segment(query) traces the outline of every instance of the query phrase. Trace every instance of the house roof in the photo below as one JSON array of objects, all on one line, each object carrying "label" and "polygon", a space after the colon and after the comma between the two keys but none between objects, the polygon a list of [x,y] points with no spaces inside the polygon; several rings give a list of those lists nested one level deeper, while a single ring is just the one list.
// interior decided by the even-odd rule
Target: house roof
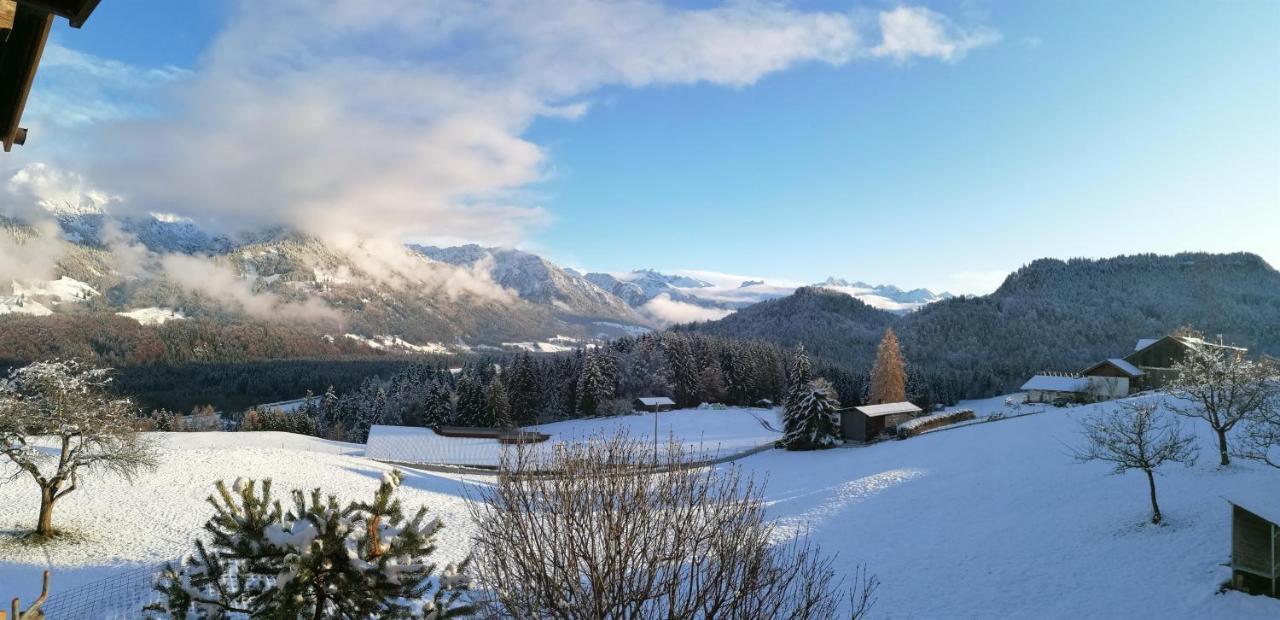
[{"label": "house roof", "polygon": [[921,413],[922,409],[909,402],[905,402],[888,403],[873,405],[858,406],[852,408],[858,411],[869,417],[876,417],[899,414],[910,414]]},{"label": "house roof", "polygon": [[1088,387],[1088,379],[1081,377],[1062,376],[1052,375],[1036,375],[1020,387],[1021,390],[1028,391],[1034,390],[1060,392],[1085,392]]},{"label": "house roof", "polygon": [[1200,347],[1204,346],[1246,352],[1246,348],[1212,342],[1197,337],[1169,335],[1161,338],[1151,339],[1139,339],[1136,344],[1134,350],[1131,354],[1142,350],[1158,342],[1168,339],[1172,340],[1187,347]]},{"label": "house roof", "polygon": [[1108,358],[1086,369],[1082,374],[1088,374],[1092,371],[1109,364],[1122,371],[1130,377],[1135,377],[1142,376],[1145,372],[1122,358]]},{"label": "house roof", "polygon": [[1161,338],[1145,338],[1137,340],[1137,341],[1133,350],[1135,352],[1142,350],[1159,341]]},{"label": "house roof", "polygon": [[1229,502],[1276,524],[1280,524],[1280,493],[1276,492],[1274,488],[1257,488],[1255,489],[1241,489],[1224,498]]},{"label": "house roof", "polygon": [[667,397],[641,397],[634,399],[646,406],[675,405],[675,402],[671,399]]}]

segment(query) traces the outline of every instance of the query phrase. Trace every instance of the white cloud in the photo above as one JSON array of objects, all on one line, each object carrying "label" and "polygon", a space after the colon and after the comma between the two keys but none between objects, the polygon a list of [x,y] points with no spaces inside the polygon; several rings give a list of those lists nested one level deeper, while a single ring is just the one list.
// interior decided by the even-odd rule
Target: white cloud
[{"label": "white cloud", "polygon": [[661,322],[667,324],[717,320],[732,314],[733,310],[724,309],[708,308],[688,303],[672,300],[669,295],[663,293],[650,300],[641,307],[642,311]]},{"label": "white cloud", "polygon": [[1000,34],[992,29],[980,27],[971,29],[960,28],[944,15],[922,7],[901,6],[879,14],[879,23],[882,37],[881,42],[870,51],[875,57],[889,57],[901,63],[915,57],[933,58],[950,62],[963,58],[970,50],[997,42]]},{"label": "white cloud", "polygon": [[767,0],[732,0],[705,8],[676,8],[658,0],[388,0],[376,3],[359,0],[234,1],[227,22],[194,69],[141,68],[53,46],[44,66],[44,117],[86,127],[78,163],[89,176],[122,198],[118,211],[170,213],[223,229],[282,224],[327,238],[337,232],[367,237],[467,239],[496,245],[515,245],[551,219],[529,188],[549,176],[548,152],[524,136],[530,124],[540,117],[578,118],[590,112],[593,95],[605,86],[641,87],[706,83],[739,89],[800,63],[842,64],[871,54],[899,58],[905,15],[939,30],[924,32],[942,42],[923,47],[917,35],[901,53],[954,60],[978,43],[974,33],[957,30],[941,15],[922,9],[894,9],[881,18],[885,41],[874,54],[863,44],[851,13],[805,11]]},{"label": "white cloud", "polygon": [[45,47],[37,76],[38,81],[24,116],[24,121],[36,128],[45,125],[72,127],[103,121],[124,119],[155,111],[155,106],[148,103],[156,88],[189,76],[189,71],[171,66],[144,68],[74,50],[51,42]]},{"label": "white cloud", "polygon": [[18,170],[7,182],[5,188],[8,194],[0,205],[0,212],[22,217],[30,217],[28,210],[34,206],[50,212],[96,213],[118,198],[92,185],[79,173],[62,169],[42,163],[31,163]]}]

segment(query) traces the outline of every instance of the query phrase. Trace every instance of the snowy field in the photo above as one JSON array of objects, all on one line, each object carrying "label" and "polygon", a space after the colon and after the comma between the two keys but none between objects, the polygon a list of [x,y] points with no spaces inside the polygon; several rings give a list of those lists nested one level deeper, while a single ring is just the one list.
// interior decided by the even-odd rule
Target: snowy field
[{"label": "snowy field", "polygon": [[[738,461],[747,472],[767,479],[769,513],[789,529],[807,529],[845,572],[864,562],[882,581],[875,618],[1280,618],[1280,601],[1215,591],[1228,578],[1229,514],[1224,496],[1261,488],[1280,488],[1280,471],[1246,463],[1218,469],[1210,436],[1188,419],[1184,423],[1200,432],[1201,461],[1193,467],[1171,466],[1158,480],[1166,526],[1151,526],[1144,478],[1138,473],[1110,477],[1105,464],[1075,464],[1063,444],[1078,441],[1077,419],[1108,404],[1063,409],[868,446],[807,453],[768,451]],[[164,465],[133,483],[96,477],[59,504],[54,522],[82,538],[41,548],[0,542],[0,595],[34,597],[42,569],[52,566],[54,592],[109,576],[129,567],[155,564],[184,554],[211,510],[204,501],[216,479],[272,476],[279,493],[319,485],[345,498],[366,497],[389,467],[358,456],[361,446],[274,433],[161,434],[165,447]],[[469,488],[487,478],[410,472],[406,473],[405,494],[410,506],[421,503],[440,514],[448,525],[439,542],[442,562],[465,555],[470,534],[463,501]],[[12,532],[29,528],[35,519],[35,485],[20,479],[0,486],[0,529]],[[727,415],[719,429],[699,423],[695,440],[716,437],[726,441],[752,436],[760,423],[731,411],[701,411],[700,415]],[[575,432],[587,433],[620,425],[639,431],[652,422],[652,415],[575,422]],[[675,433],[689,432],[678,412],[662,415]],[[992,399],[986,409],[998,410],[1004,399]]]},{"label": "snowy field", "polygon": [[[739,452],[776,441],[781,435],[771,429],[780,428],[776,411],[756,408],[728,408],[724,409],[687,409],[657,413],[657,435],[660,445],[665,446],[669,438],[676,438],[693,452],[712,458]],[[493,466],[499,465],[504,450],[511,450],[494,439],[443,437],[429,429],[413,427],[375,426],[371,431],[367,456],[374,459],[393,462]],[[566,421],[534,426],[527,429],[552,435],[548,441],[527,446],[531,450],[548,453],[558,444],[576,443],[622,431],[647,444],[653,441],[655,430],[655,413],[639,413],[630,415]]]}]

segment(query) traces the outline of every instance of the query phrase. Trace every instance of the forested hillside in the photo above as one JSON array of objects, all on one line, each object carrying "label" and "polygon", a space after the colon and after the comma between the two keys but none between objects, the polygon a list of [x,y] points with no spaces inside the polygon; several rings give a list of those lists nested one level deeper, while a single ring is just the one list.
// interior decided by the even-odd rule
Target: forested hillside
[{"label": "forested hillside", "polygon": [[1037,260],[1009,276],[1000,288],[988,296],[956,298],[932,304],[911,315],[900,317],[876,310],[849,298],[806,288],[791,297],[750,307],[720,321],[684,326],[679,328],[730,337],[767,339],[787,346],[802,343],[816,354],[857,369],[869,368],[879,333],[891,324],[897,331],[908,360],[917,372],[958,382],[965,396],[984,396],[1016,388],[1029,374],[1042,370],[1078,371],[1101,358],[1129,353],[1136,339],[1166,334],[1187,324],[1214,338],[1221,334],[1225,341],[1274,355],[1280,354],[1280,273],[1256,255],[1241,253],[1224,255],[1185,253],[1172,256],[1140,255],[1098,260]]}]

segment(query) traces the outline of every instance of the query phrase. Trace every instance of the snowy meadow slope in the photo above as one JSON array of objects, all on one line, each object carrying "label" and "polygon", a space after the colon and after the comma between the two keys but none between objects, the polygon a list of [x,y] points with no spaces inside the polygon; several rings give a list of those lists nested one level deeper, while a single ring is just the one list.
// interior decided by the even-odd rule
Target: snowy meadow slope
[{"label": "snowy meadow slope", "polygon": [[[1078,441],[1077,420],[1116,403],[1101,403],[932,433],[906,440],[817,452],[768,451],[738,461],[747,473],[767,479],[768,512],[790,531],[806,529],[847,575],[863,562],[883,581],[873,618],[1267,618],[1280,616],[1280,601],[1216,591],[1228,576],[1229,526],[1226,497],[1252,488],[1280,488],[1280,471],[1244,462],[1220,470],[1211,457],[1212,439],[1190,420],[1183,422],[1198,433],[1204,456],[1196,466],[1167,468],[1157,480],[1167,526],[1150,526],[1145,484],[1140,474],[1109,476],[1106,465],[1073,463],[1064,444]],[[361,457],[363,447],[278,433],[161,434],[165,452],[161,468],[130,483],[98,476],[59,504],[56,520],[81,538],[42,548],[0,542],[0,580],[18,595],[33,597],[43,568],[54,570],[54,592],[108,577],[130,567],[155,564],[184,554],[211,510],[204,501],[216,480],[241,476],[272,477],[279,493],[318,485],[347,499],[366,496],[389,466]],[[404,488],[408,505],[425,504],[447,523],[439,543],[442,563],[466,555],[471,531],[463,502],[470,485],[486,484],[485,478],[408,471]],[[0,485],[0,527],[9,532],[28,527],[34,516],[35,487],[22,480]],[[672,420],[663,429],[704,433],[704,426],[679,420],[725,412],[683,410],[661,415]],[[967,403],[984,415],[1001,408],[1001,399]],[[651,426],[626,424],[638,436]]]},{"label": "snowy meadow slope", "polygon": [[[1268,487],[1280,490],[1280,471],[1244,462],[1219,470],[1212,453],[1212,437],[1190,419],[1183,422],[1198,435],[1203,457],[1196,466],[1164,468],[1157,480],[1166,526],[1152,526],[1144,478],[1138,473],[1111,477],[1105,464],[1074,464],[1065,444],[1079,443],[1078,420],[1098,410],[1118,406],[1115,402],[1068,408],[1049,408],[1045,413],[931,433],[905,441],[815,453],[772,451],[741,461],[747,472],[769,477],[770,512],[787,525],[807,528],[825,551],[839,554],[838,567],[849,574],[858,563],[866,563],[883,581],[875,616],[901,618],[1272,618],[1280,616],[1280,601],[1216,591],[1229,578],[1230,536],[1227,498],[1236,492]],[[975,402],[980,415],[997,408],[1002,399]]]}]

